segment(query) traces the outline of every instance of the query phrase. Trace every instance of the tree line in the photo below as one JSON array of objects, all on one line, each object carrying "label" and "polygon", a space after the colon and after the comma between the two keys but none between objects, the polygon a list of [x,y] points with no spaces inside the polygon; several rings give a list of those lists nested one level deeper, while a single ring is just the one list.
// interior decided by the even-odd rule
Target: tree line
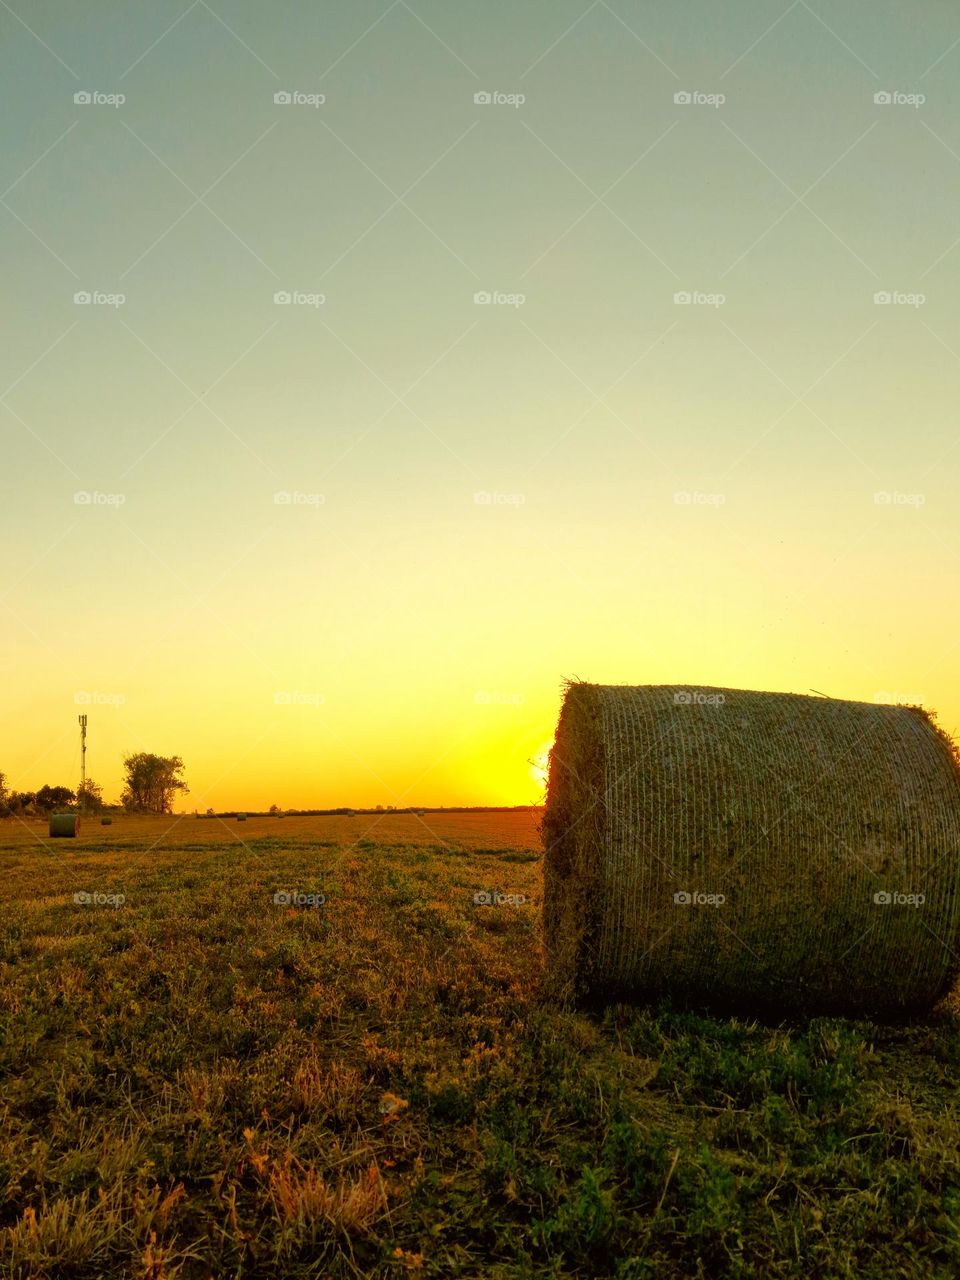
[{"label": "tree line", "polygon": [[[118,805],[128,812],[171,814],[176,795],[189,789],[183,777],[184,764],[180,757],[163,757],[152,753],[141,752],[125,755],[123,759],[125,778]],[[45,785],[35,792],[8,790],[6,776],[0,771],[0,816],[42,816],[55,811],[73,810],[96,813],[106,808],[101,788],[92,778],[75,791],[68,787]]]}]

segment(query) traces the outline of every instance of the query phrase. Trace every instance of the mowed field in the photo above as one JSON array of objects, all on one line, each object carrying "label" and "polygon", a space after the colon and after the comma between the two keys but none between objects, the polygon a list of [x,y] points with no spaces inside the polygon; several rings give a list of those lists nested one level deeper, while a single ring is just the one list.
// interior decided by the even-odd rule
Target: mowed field
[{"label": "mowed field", "polygon": [[[45,824],[0,823],[0,1276],[26,1280],[73,1280],[80,1277],[485,1277],[945,1277],[960,1274],[960,1026],[953,1000],[926,1021],[901,1027],[828,1019],[778,1027],[684,1011],[617,1004],[595,1014],[557,1008],[543,997],[542,856],[535,813],[291,818],[87,820],[79,840],[48,841]],[[314,905],[290,906],[275,894],[314,895]]]},{"label": "mowed field", "polygon": [[366,838],[376,841],[478,847],[498,843],[504,847],[541,851],[539,810],[497,812],[395,813],[317,816],[247,816],[243,822],[233,817],[196,817],[191,814],[162,817],[111,815],[111,825],[103,826],[98,816],[84,816],[79,837],[71,841],[49,840],[47,819],[0,820],[0,849],[18,845],[36,846],[41,842],[59,855],[73,848],[137,848],[147,844],[170,851],[200,843],[254,845],[265,838],[297,843],[324,842],[324,847],[344,848]]}]

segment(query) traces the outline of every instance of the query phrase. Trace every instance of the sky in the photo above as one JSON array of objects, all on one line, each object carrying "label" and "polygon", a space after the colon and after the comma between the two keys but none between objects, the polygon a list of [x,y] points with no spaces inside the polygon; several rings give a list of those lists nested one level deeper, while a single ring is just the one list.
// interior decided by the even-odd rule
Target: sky
[{"label": "sky", "polygon": [[912,10],[887,2],[642,5],[624,0],[282,2],[179,0],[148,5],[13,0],[0,6],[0,660],[0,770],[17,790],[78,780],[77,714],[89,715],[87,771],[116,800],[126,751],[181,755],[190,789],[183,808],[536,803],[565,681],[752,688],[924,703],[950,733],[960,730],[960,644],[957,384],[960,376],[960,12],[937,0]]}]

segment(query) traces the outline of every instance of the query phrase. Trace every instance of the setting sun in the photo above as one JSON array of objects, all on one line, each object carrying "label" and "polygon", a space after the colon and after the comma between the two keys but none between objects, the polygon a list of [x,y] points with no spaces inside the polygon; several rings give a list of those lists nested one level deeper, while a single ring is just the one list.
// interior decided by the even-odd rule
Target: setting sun
[{"label": "setting sun", "polygon": [[540,750],[536,752],[529,762],[531,777],[541,786],[546,789],[549,766],[549,754],[553,744],[552,740],[545,744]]}]

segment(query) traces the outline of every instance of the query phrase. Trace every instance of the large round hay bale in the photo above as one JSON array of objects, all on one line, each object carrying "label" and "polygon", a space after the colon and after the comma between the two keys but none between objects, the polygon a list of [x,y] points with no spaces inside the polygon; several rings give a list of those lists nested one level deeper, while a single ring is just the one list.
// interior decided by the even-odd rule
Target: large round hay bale
[{"label": "large round hay bale", "polygon": [[680,1001],[748,1012],[904,1014],[928,1008],[949,991],[960,967],[960,768],[956,747],[921,708],[841,701],[819,697],[710,688],[596,686],[578,682],[568,687],[551,756],[544,833],[546,847],[544,909],[548,986],[559,997],[654,999],[667,993]]},{"label": "large round hay bale", "polygon": [[61,838],[76,837],[79,833],[80,828],[79,815],[70,813],[50,814],[49,827],[49,836],[53,838]]}]

